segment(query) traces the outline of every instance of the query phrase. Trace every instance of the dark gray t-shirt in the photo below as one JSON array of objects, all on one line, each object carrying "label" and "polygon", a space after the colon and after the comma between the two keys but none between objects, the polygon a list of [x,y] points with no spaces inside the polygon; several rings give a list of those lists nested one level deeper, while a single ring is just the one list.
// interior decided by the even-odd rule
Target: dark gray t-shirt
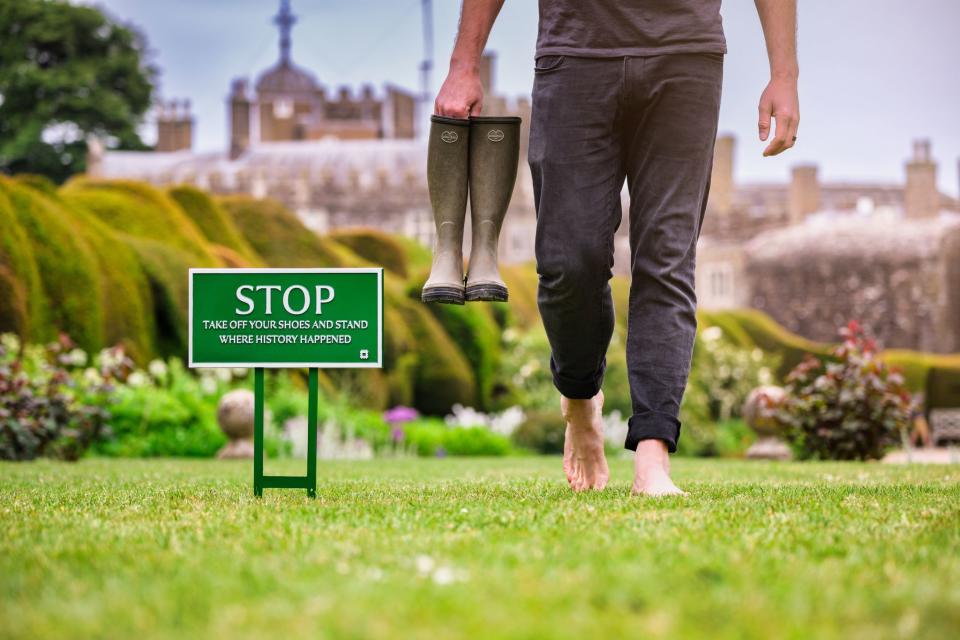
[{"label": "dark gray t-shirt", "polygon": [[539,31],[536,56],[549,55],[565,55],[589,57],[645,56],[672,53],[727,53],[720,12],[721,0],[539,0]]}]

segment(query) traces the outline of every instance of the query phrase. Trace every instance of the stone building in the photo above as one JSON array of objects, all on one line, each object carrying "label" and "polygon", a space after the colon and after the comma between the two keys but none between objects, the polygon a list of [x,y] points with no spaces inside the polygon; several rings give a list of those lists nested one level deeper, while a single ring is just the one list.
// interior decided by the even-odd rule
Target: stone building
[{"label": "stone building", "polygon": [[[367,226],[413,238],[430,247],[435,231],[426,182],[426,141],[416,135],[416,101],[413,93],[388,85],[379,99],[368,85],[354,95],[346,87],[330,96],[311,73],[292,62],[290,32],[295,21],[287,0],[283,0],[275,21],[280,31],[279,62],[260,74],[252,91],[246,78],[234,79],[226,105],[231,137],[228,151],[195,153],[183,136],[167,139],[167,132],[184,130],[166,125],[169,109],[158,111],[158,144],[155,152],[102,151],[102,145],[92,145],[87,172],[96,176],[134,178],[160,185],[190,183],[220,194],[241,193],[277,199],[299,215],[306,225],[319,232],[345,227]],[[529,98],[511,100],[497,93],[494,85],[495,57],[486,53],[481,69],[486,115],[519,115],[524,121],[519,177],[501,236],[501,259],[505,264],[532,261],[535,217],[529,170],[525,161],[530,109]],[[464,244],[469,252],[469,225]],[[176,117],[183,120],[181,109]]]},{"label": "stone building", "polygon": [[905,184],[821,183],[816,166],[795,166],[789,184],[735,184],[733,177],[734,140],[723,136],[718,140],[708,212],[698,249],[697,289],[700,306],[709,309],[753,307],[764,311],[790,329],[813,340],[835,340],[837,328],[853,318],[864,322],[885,345],[943,352],[960,351],[960,202],[936,190],[936,169],[927,140],[917,141],[905,169]]}]

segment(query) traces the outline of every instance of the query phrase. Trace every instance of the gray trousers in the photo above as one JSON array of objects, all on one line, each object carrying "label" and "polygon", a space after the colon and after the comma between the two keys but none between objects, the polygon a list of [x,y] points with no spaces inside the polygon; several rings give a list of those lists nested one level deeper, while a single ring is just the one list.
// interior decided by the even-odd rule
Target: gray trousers
[{"label": "gray trousers", "polygon": [[609,284],[614,258],[614,235],[622,218],[621,193],[625,179],[630,193],[629,223],[631,284],[629,300],[627,360],[632,406],[626,448],[634,450],[642,439],[661,439],[673,453],[680,433],[679,409],[689,372],[696,329],[695,253],[708,193],[720,101],[723,59],[720,54],[672,54],[652,57],[588,58],[543,55],[536,64],[529,151],[537,213],[536,255],[539,278],[538,305],[552,350],[551,367],[556,388],[567,398],[584,399],[595,396],[603,383],[606,355],[614,327],[614,308]]}]

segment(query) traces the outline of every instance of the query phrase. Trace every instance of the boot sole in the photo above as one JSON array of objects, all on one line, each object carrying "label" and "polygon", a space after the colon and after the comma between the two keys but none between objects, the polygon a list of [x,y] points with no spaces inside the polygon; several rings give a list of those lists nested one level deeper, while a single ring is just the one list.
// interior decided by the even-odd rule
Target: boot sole
[{"label": "boot sole", "polygon": [[467,301],[499,301],[503,302],[508,301],[508,291],[506,287],[494,284],[476,284],[467,286],[465,296]]},{"label": "boot sole", "polygon": [[465,300],[464,288],[438,286],[438,287],[423,288],[421,295],[421,300],[425,303],[438,303],[463,305]]}]

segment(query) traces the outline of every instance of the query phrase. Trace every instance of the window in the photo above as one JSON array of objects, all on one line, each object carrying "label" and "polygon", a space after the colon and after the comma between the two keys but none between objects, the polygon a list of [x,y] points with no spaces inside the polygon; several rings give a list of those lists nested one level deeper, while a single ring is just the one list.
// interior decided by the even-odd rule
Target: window
[{"label": "window", "polygon": [[288,98],[279,98],[273,102],[273,109],[274,117],[278,119],[287,119],[293,116],[294,110],[294,105],[292,100]]}]

